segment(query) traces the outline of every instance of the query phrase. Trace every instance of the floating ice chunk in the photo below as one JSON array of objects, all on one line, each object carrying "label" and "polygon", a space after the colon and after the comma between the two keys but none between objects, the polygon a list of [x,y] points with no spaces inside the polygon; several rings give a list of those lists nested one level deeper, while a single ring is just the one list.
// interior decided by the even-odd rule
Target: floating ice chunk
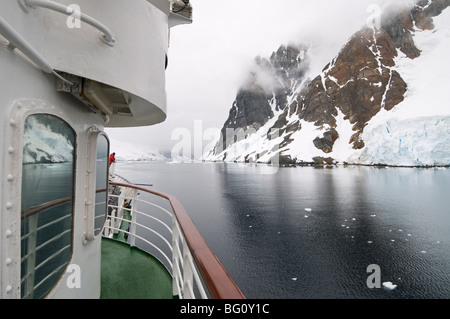
[{"label": "floating ice chunk", "polygon": [[311,212],[313,210],[310,208],[305,208],[304,210],[308,212]]},{"label": "floating ice chunk", "polygon": [[397,288],[397,285],[396,285],[391,282],[383,282],[382,284],[385,289],[388,290],[393,290]]},{"label": "floating ice chunk", "polygon": [[372,241],[367,241],[368,244],[372,244],[374,242]]},{"label": "floating ice chunk", "polygon": [[293,281],[297,281],[298,278],[292,278]]},{"label": "floating ice chunk", "polygon": [[303,217],[307,218],[310,216],[306,215]]},{"label": "floating ice chunk", "polygon": [[373,217],[377,217],[376,216],[375,214],[373,214],[369,216]]},{"label": "floating ice chunk", "polygon": [[421,251],[422,254],[426,254],[426,251]]},{"label": "floating ice chunk", "polygon": [[351,219],[354,221],[357,219],[353,218]]}]

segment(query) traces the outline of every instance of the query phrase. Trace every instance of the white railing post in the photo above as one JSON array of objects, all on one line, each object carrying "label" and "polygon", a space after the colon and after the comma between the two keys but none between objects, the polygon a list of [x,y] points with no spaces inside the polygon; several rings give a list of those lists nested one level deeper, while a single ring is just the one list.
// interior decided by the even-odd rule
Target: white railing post
[{"label": "white railing post", "polygon": [[172,284],[173,296],[179,296],[179,298],[182,298],[181,292],[179,288],[179,282],[180,274],[179,261],[181,256],[179,254],[179,240],[180,236],[179,235],[177,223],[175,214],[172,217],[172,275],[173,279]]},{"label": "white railing post", "polygon": [[130,246],[135,246],[136,232],[136,224],[137,214],[135,213],[137,210],[137,204],[138,190],[135,189],[133,193],[133,195],[131,205],[131,216],[130,235],[131,235],[130,242]]},{"label": "white railing post", "polygon": [[25,293],[22,295],[27,298],[33,298],[34,290],[35,273],[36,253],[37,229],[38,219],[38,215],[34,215],[29,217],[29,232],[27,240],[28,251],[26,257],[26,264],[27,266],[25,278]]},{"label": "white railing post", "polygon": [[195,297],[193,289],[193,270],[189,261],[190,255],[190,251],[188,246],[185,240],[183,242],[183,291],[184,299],[195,299]]}]

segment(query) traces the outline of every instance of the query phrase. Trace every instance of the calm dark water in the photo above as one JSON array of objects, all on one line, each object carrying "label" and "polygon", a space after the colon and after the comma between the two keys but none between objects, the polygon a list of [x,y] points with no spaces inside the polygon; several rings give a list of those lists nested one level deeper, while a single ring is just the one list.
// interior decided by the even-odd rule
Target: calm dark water
[{"label": "calm dark water", "polygon": [[[212,249],[248,298],[288,299],[301,298],[450,298],[450,169],[420,169],[355,167],[315,168],[309,167],[281,168],[274,174],[264,166],[216,163],[188,164],[169,164],[157,162],[117,163],[116,172],[135,183],[152,183],[154,189],[173,194],[181,201]],[[367,287],[367,279],[373,272],[367,273],[367,267],[374,264],[379,266],[381,282],[391,282],[398,286],[394,291]]]}]

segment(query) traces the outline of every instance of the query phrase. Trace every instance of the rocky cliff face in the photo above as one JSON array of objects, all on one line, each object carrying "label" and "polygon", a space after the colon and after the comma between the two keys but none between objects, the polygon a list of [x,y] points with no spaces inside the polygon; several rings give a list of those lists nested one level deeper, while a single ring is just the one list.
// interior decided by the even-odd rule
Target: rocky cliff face
[{"label": "rocky cliff face", "polygon": [[[227,130],[235,131],[240,129],[247,131],[250,129],[257,130],[263,126],[274,117],[276,113],[285,109],[289,103],[288,99],[304,80],[309,66],[308,55],[306,47],[284,46],[283,44],[277,51],[273,53],[269,59],[259,57],[255,58],[254,64],[246,82],[239,90],[228,117],[221,131],[223,139],[218,144],[215,151],[218,155],[227,143]],[[235,142],[237,138],[231,140],[231,142]]]},{"label": "rocky cliff face", "polygon": [[[285,163],[330,163],[349,161],[360,163],[360,155],[370,146],[364,136],[369,124],[373,124],[380,114],[391,113],[400,104],[405,108],[405,99],[408,95],[408,85],[400,72],[399,61],[411,61],[420,60],[422,52],[415,41],[416,34],[436,31],[433,18],[442,14],[445,8],[450,7],[450,0],[421,0],[414,7],[403,10],[391,11],[383,15],[380,28],[366,26],[354,34],[330,63],[325,66],[321,73],[313,78],[307,73],[309,62],[307,47],[282,46],[268,59],[256,58],[255,71],[238,93],[229,116],[222,130],[223,137],[208,155],[207,160],[246,161],[270,162],[275,155]],[[247,131],[252,127],[262,139],[268,139],[257,148],[247,148],[236,153],[236,148],[230,148],[230,144],[237,144],[243,139],[247,139],[251,133],[230,140],[226,138],[228,133],[241,129]],[[276,140],[271,137],[271,133],[277,129]],[[365,159],[371,163],[376,163],[376,159]],[[441,38],[448,41],[448,35],[444,34]],[[450,158],[446,160],[450,165]]]}]

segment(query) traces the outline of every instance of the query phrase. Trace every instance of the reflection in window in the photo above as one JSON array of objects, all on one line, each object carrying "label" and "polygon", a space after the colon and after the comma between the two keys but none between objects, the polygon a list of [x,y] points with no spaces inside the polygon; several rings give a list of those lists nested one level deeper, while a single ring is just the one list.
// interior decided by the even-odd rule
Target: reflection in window
[{"label": "reflection in window", "polygon": [[53,288],[64,273],[72,255],[72,229],[74,196],[73,191],[74,183],[75,133],[65,122],[55,116],[43,114],[30,115],[26,120],[24,131],[22,192],[21,221],[21,298],[44,298]]},{"label": "reflection in window", "polygon": [[100,134],[97,138],[96,172],[96,187],[95,208],[94,231],[95,236],[99,235],[105,222],[107,214],[107,200],[108,192],[107,194],[108,176],[109,144],[108,140],[105,135]]}]

